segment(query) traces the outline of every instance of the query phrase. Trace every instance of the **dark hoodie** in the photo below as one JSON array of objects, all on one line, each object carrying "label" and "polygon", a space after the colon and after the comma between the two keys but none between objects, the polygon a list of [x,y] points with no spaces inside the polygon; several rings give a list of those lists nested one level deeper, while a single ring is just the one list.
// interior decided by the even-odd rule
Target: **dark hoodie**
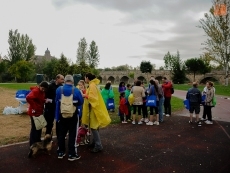
[{"label": "dark hoodie", "polygon": [[57,86],[55,81],[51,81],[51,83],[49,85],[48,90],[44,93],[46,94],[46,98],[51,99],[52,99],[52,103],[46,103],[45,106],[46,109],[53,109],[51,110],[55,111],[56,105],[55,105],[56,89],[60,86],[62,86],[62,84],[58,85]]}]

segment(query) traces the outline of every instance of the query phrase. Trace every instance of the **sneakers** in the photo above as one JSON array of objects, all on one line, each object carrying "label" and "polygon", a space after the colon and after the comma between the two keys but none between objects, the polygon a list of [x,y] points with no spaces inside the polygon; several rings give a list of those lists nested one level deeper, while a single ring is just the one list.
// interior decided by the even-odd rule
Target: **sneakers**
[{"label": "sneakers", "polygon": [[68,160],[71,161],[77,160],[81,158],[82,157],[76,154],[74,155],[69,155]]},{"label": "sneakers", "polygon": [[200,120],[202,121],[206,121],[208,119],[201,118]]},{"label": "sneakers", "polygon": [[63,158],[65,155],[66,154],[61,152],[59,153],[58,154],[58,159],[63,159]]},{"label": "sneakers", "polygon": [[147,118],[145,118],[144,122],[147,123],[149,122],[149,119]]},{"label": "sneakers", "polygon": [[122,121],[122,123],[128,123],[126,121]]},{"label": "sneakers", "polygon": [[149,122],[145,124],[147,125],[153,125],[153,122],[149,121]]},{"label": "sneakers", "polygon": [[159,123],[160,122],[156,121],[152,124],[157,125],[159,125]]},{"label": "sneakers", "polygon": [[199,126],[202,126],[202,124],[200,120],[199,122],[197,122],[198,127]]},{"label": "sneakers", "polygon": [[168,117],[171,115],[167,114],[164,116]]},{"label": "sneakers", "polygon": [[137,123],[134,121],[132,121],[132,124],[135,125]]},{"label": "sneakers", "polygon": [[91,153],[97,153],[102,151],[104,149],[93,148],[91,151]]},{"label": "sneakers", "polygon": [[139,125],[143,124],[143,122],[141,121],[139,121],[138,124]]},{"label": "sneakers", "polygon": [[213,122],[208,120],[204,122],[207,124],[213,124]]}]

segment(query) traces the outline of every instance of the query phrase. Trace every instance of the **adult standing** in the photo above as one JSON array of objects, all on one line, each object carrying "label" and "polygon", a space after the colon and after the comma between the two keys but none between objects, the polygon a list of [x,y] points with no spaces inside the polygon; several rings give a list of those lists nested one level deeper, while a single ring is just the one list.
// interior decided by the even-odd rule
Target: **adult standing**
[{"label": "adult standing", "polygon": [[[155,81],[151,80],[150,79],[150,84],[151,84],[148,95],[150,96],[153,95],[156,97],[156,106],[150,106],[150,118],[149,122],[146,123],[146,125],[159,125],[159,118],[158,107],[159,103],[158,90],[158,86]],[[156,117],[156,121],[153,122],[154,117],[153,114],[153,108],[155,111]]]},{"label": "adult standing", "polygon": [[[46,100],[44,112],[44,116],[47,122],[46,130],[45,134],[51,134],[52,132],[53,124],[55,116],[56,104],[55,100],[56,94],[56,90],[58,87],[63,85],[64,81],[64,76],[60,74],[59,73],[56,77],[56,80],[52,80],[48,87],[47,91],[45,92],[46,94]],[[56,123],[56,134],[58,137],[58,123]]]},{"label": "adult standing", "polygon": [[28,115],[30,116],[31,122],[30,140],[29,141],[30,146],[35,143],[41,141],[41,135],[42,129],[40,130],[36,130],[35,124],[33,118],[33,116],[39,116],[43,114],[45,101],[45,90],[49,89],[48,88],[48,83],[44,81],[40,83],[39,86],[29,88],[31,89],[31,91],[26,97],[26,99],[29,104]]},{"label": "adult standing", "polygon": [[[64,81],[65,79],[65,83],[64,86],[59,87],[56,91],[56,96],[55,100],[57,104],[56,105],[56,120],[58,123],[58,128],[59,132],[58,139],[58,158],[61,159],[65,156],[66,149],[65,146],[65,139],[67,132],[69,132],[68,147],[68,155],[69,153],[68,159],[69,161],[73,161],[79,159],[80,157],[75,150],[75,146],[78,117],[78,110],[76,107],[82,105],[83,103],[83,98],[81,93],[78,88],[74,87],[74,80],[72,75],[66,75]],[[62,98],[70,97],[70,99],[72,95],[72,100],[74,108],[75,107],[75,111],[70,117],[66,118],[62,112],[61,114],[61,105],[60,100],[65,100]]]},{"label": "adult standing", "polygon": [[159,122],[162,123],[163,121],[163,111],[164,97],[164,93],[161,83],[160,85],[158,80],[155,80],[155,82],[158,87],[158,93],[159,103],[158,108],[159,118]]},{"label": "adult standing", "polygon": [[164,104],[165,114],[166,116],[170,116],[171,114],[171,102],[172,88],[172,84],[169,80],[168,81],[166,77],[163,77],[162,82],[163,82],[162,86],[164,93],[164,99],[165,97]]},{"label": "adult standing", "polygon": [[196,121],[198,124],[198,126],[201,126],[201,122],[199,120],[200,106],[202,98],[201,92],[198,90],[197,85],[199,85],[195,82],[193,82],[193,88],[190,88],[187,93],[186,98],[189,102],[189,106],[190,118],[189,123],[190,123],[194,122],[192,121],[193,117],[193,113],[195,110],[196,117]]},{"label": "adult standing", "polygon": [[145,97],[145,90],[141,85],[141,81],[137,80],[139,81],[136,81],[136,86],[133,86],[131,90],[132,93],[134,97],[133,110],[133,119],[132,124],[136,124],[135,119],[136,121],[136,113],[138,113],[138,125],[143,124],[143,122],[141,120],[141,112],[143,104],[143,97]]},{"label": "adult standing", "polygon": [[213,83],[209,81],[208,83],[207,81],[207,88],[205,101],[204,106],[205,112],[208,118],[208,120],[204,122],[207,124],[213,124],[212,117],[211,107],[212,108],[214,106],[212,102],[214,98],[215,93],[213,87]]},{"label": "adult standing", "polygon": [[83,109],[82,120],[82,124],[87,125],[89,126],[92,132],[93,136],[93,141],[91,145],[93,148],[90,152],[97,153],[103,150],[103,146],[102,145],[99,133],[99,128],[101,128],[106,127],[109,123],[110,125],[111,120],[109,116],[108,112],[100,92],[97,86],[100,82],[101,81],[96,78],[96,76],[90,73],[89,73],[85,75],[85,82],[89,84],[89,86],[86,92],[86,95],[84,99]]}]

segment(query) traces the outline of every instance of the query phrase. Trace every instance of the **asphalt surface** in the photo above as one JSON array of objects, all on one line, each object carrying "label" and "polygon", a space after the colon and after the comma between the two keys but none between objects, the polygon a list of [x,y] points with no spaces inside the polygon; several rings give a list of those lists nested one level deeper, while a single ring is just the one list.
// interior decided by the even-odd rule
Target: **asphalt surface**
[{"label": "asphalt surface", "polygon": [[[187,110],[175,113],[170,117],[164,117],[164,122],[158,126],[134,125],[130,123],[124,124],[111,125],[108,127],[100,130],[101,138],[104,149],[101,153],[90,153],[88,146],[78,146],[78,154],[82,156],[80,159],[72,162],[68,161],[66,156],[62,159],[57,158],[56,150],[57,148],[56,139],[54,139],[51,155],[44,153],[37,154],[36,158],[28,159],[27,156],[29,149],[29,143],[24,143],[0,147],[0,173],[67,173],[71,172],[88,173],[94,172],[95,173],[105,172],[112,173],[154,172],[159,173],[181,172],[186,173],[226,173],[230,173],[230,127],[229,108],[229,100],[217,98],[217,102],[221,104],[212,109],[214,117],[219,117],[214,119],[214,125],[208,125],[204,124],[200,127],[195,124],[188,124],[189,117],[185,115],[189,115]],[[184,92],[175,91],[174,95],[183,97]],[[228,108],[225,115],[225,112],[221,106]]]}]

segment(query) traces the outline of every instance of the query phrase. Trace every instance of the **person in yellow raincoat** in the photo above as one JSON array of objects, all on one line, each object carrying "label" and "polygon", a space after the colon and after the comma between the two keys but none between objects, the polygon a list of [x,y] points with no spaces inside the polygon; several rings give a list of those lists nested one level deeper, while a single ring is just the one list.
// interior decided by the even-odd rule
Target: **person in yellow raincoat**
[{"label": "person in yellow raincoat", "polygon": [[98,129],[101,128],[105,127],[110,124],[111,120],[109,115],[105,104],[103,99],[97,86],[100,82],[101,81],[96,78],[96,76],[90,73],[89,73],[85,75],[85,82],[89,84],[89,86],[87,89],[86,94],[84,100],[82,118],[82,124],[87,125],[90,127],[93,135],[93,141],[91,146],[95,147],[91,150],[91,152],[96,153],[102,151],[103,147],[102,146],[100,137]]}]

